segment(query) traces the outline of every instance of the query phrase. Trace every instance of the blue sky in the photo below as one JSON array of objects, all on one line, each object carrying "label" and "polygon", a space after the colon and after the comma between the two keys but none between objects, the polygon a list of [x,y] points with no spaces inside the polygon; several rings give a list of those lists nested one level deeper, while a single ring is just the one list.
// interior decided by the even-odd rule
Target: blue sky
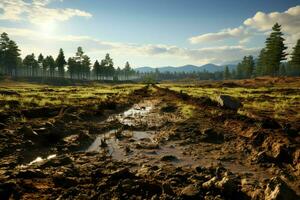
[{"label": "blue sky", "polygon": [[22,50],[22,57],[32,52],[36,54],[41,53],[56,56],[59,48],[63,48],[67,56],[73,56],[78,45],[82,46],[93,61],[96,59],[101,60],[106,53],[110,53],[114,59],[116,66],[122,67],[127,60],[133,67],[142,66],[164,66],[168,65],[177,66],[188,64],[202,65],[208,63],[224,64],[236,61],[249,54],[257,55],[260,49],[264,45],[264,41],[274,23],[278,22],[282,24],[289,50],[300,37],[300,1],[292,0],[241,0],[237,1],[229,0],[223,1],[207,0],[94,0],[0,0],[0,32],[6,31],[17,42]]}]

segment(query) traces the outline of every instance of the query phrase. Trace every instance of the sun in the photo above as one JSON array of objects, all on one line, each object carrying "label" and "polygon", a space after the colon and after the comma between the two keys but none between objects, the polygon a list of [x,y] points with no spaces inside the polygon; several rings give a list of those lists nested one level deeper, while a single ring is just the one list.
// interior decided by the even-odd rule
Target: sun
[{"label": "sun", "polygon": [[47,21],[42,24],[41,25],[40,27],[42,35],[46,36],[50,36],[53,35],[56,29],[57,23],[56,25],[55,21],[51,20],[52,21]]}]

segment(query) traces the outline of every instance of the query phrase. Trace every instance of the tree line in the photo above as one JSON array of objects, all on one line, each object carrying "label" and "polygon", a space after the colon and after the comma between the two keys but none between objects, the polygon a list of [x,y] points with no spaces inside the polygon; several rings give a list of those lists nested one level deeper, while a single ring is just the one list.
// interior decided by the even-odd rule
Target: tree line
[{"label": "tree line", "polygon": [[11,76],[42,77],[49,78],[69,78],[79,80],[129,80],[138,77],[138,73],[131,68],[129,62],[126,62],[125,66],[122,70],[120,67],[114,68],[113,60],[108,53],[105,58],[99,62],[97,59],[93,65],[92,64],[90,58],[84,52],[82,47],[78,47],[74,56],[69,58],[66,60],[63,49],[59,50],[58,56],[54,59],[51,55],[47,56],[40,54],[36,57],[33,53],[25,56],[23,60],[20,56],[20,50],[15,42],[9,38],[7,33],[2,33],[0,36],[0,74],[3,74]]},{"label": "tree line", "polygon": [[[77,51],[74,56],[66,60],[63,49],[60,49],[56,60],[51,55],[45,57],[41,54],[36,58],[34,54],[27,55],[23,60],[20,56],[20,51],[16,43],[8,37],[8,33],[2,33],[0,37],[0,73],[12,76],[22,76],[35,77],[37,76],[54,78],[52,77],[69,78],[79,80],[91,79],[94,80],[127,80],[135,78],[139,78],[161,80],[175,80],[187,78],[206,80],[210,79],[214,80],[229,79],[242,79],[268,75],[273,76],[300,76],[300,38],[297,42],[290,56],[286,52],[287,48],[284,43],[283,34],[281,30],[281,26],[277,22],[272,28],[271,33],[265,42],[265,46],[261,51],[257,59],[251,55],[245,56],[241,61],[234,69],[230,69],[227,65],[223,71],[213,72],[198,72],[184,73],[186,72],[174,73],[168,72],[162,73],[158,71],[147,73],[140,73],[133,70],[127,61],[123,70],[120,67],[114,68],[114,62],[108,53],[100,62],[96,60],[93,66],[89,57],[84,52],[82,47],[78,47]],[[286,62],[288,55],[290,60]]]}]

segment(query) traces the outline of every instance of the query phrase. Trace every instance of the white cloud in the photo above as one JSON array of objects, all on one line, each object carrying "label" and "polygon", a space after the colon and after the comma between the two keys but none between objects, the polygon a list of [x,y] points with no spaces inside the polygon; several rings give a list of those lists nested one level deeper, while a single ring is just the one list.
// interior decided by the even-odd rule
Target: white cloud
[{"label": "white cloud", "polygon": [[249,18],[244,21],[244,25],[265,33],[269,33],[275,23],[280,23],[278,24],[282,25],[282,30],[286,39],[287,46],[289,47],[289,51],[291,51],[291,47],[295,45],[297,40],[300,39],[300,5],[294,7],[292,7],[287,10],[284,12],[272,12],[270,13],[258,12],[251,18]]},{"label": "white cloud", "polygon": [[213,33],[209,33],[196,36],[189,38],[190,43],[195,44],[201,43],[204,42],[218,41],[231,38],[237,38],[244,39],[248,38],[251,34],[245,27],[241,26],[237,28],[230,28],[222,30],[219,32]]},{"label": "white cloud", "polygon": [[204,34],[189,38],[190,43],[195,44],[204,42],[219,41],[231,38],[235,38],[238,39],[240,44],[244,44],[249,42],[250,38],[257,34],[269,35],[273,25],[277,22],[282,25],[282,30],[285,35],[287,45],[290,47],[293,46],[300,37],[300,5],[290,8],[284,12],[272,12],[270,13],[258,12],[252,17],[245,20],[243,24],[237,28],[231,28],[222,30],[218,32]]},{"label": "white cloud", "polygon": [[266,31],[271,30],[272,26],[277,22],[282,25],[283,31],[288,34],[295,34],[300,32],[300,6],[290,7],[287,11],[281,13],[279,12],[263,13],[265,12],[258,12],[251,18],[246,19],[244,22],[245,25],[256,29],[260,31]]},{"label": "white cloud", "polygon": [[129,59],[130,58],[142,58],[146,60],[163,60],[166,64],[168,60],[171,64],[175,59],[177,63],[184,63],[205,64],[211,62],[218,64],[226,63],[241,58],[245,55],[255,55],[259,52],[259,48],[247,48],[243,46],[226,46],[194,49],[188,48],[184,48],[172,45],[154,44],[145,44],[123,43],[106,41],[88,36],[80,35],[67,35],[43,36],[33,30],[4,27],[0,27],[0,32],[7,32],[12,39],[16,39],[22,51],[22,56],[32,52],[36,54],[42,53],[45,54],[49,54],[56,56],[59,48],[63,47],[66,51],[67,56],[73,56],[77,46],[82,46],[88,55],[91,55],[93,59],[103,59],[101,58],[106,52],[113,54],[116,58],[121,57]]},{"label": "white cloud", "polygon": [[[88,12],[76,9],[67,8],[63,9],[55,8],[48,8],[47,5],[52,2],[57,0],[33,0],[30,2],[26,2],[23,0],[3,0],[0,3],[0,9],[4,12],[0,16],[0,20],[7,20],[14,21],[23,20],[27,19],[30,23],[39,24],[45,23],[45,21],[66,21],[75,16],[89,18],[93,15]],[[57,1],[63,1],[59,0]]]}]

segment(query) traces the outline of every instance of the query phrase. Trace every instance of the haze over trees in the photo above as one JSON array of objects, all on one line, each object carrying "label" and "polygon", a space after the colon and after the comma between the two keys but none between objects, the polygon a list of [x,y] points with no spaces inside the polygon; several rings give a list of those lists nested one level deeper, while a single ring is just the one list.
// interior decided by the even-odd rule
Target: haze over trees
[{"label": "haze over trees", "polygon": [[212,72],[205,71],[199,72],[167,72],[161,73],[158,69],[154,72],[140,73],[133,70],[128,61],[123,68],[117,67],[115,68],[113,60],[108,53],[101,61],[91,62],[90,58],[84,51],[82,47],[78,47],[73,57],[66,59],[62,48],[55,59],[50,55],[44,55],[40,54],[37,56],[33,54],[26,55],[23,60],[20,56],[20,50],[15,42],[9,38],[8,33],[2,33],[0,37],[0,73],[11,76],[30,77],[37,77],[53,79],[56,78],[69,78],[73,80],[99,80],[103,81],[108,80],[129,80],[141,78],[160,80],[174,80],[188,78],[204,80],[210,79],[214,80],[229,79],[243,79],[261,76],[300,76],[300,41],[299,39],[290,56],[290,60],[286,62],[288,55],[280,25],[277,22],[273,27],[270,35],[266,38],[265,46],[260,52],[259,56],[255,58],[251,55],[245,56],[239,64],[234,68],[225,67],[224,71]]}]

